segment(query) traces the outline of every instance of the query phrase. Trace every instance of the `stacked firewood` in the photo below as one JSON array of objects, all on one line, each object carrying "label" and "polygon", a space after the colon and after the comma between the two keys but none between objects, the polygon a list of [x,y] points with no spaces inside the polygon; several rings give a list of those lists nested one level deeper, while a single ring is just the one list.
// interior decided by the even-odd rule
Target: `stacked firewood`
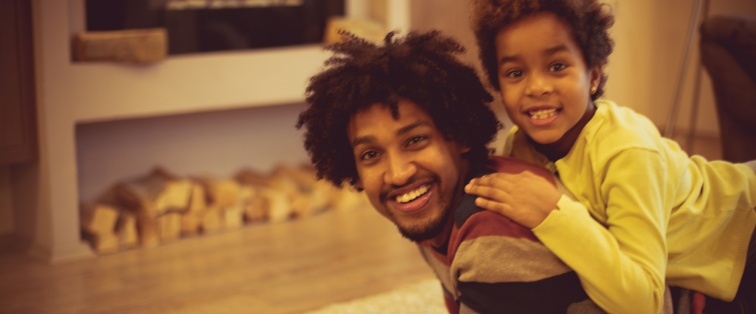
[{"label": "stacked firewood", "polygon": [[294,166],[283,165],[266,174],[246,168],[240,171],[232,178],[219,178],[210,176],[178,177],[161,168],[157,168],[145,176],[115,184],[96,200],[81,206],[81,222],[82,235],[97,253],[109,253],[135,247],[152,247],[184,237],[230,230],[256,223],[277,223],[293,219],[309,217],[328,210],[345,210],[370,207],[364,195],[348,187],[338,188],[322,180],[317,180],[314,169],[310,165]]}]

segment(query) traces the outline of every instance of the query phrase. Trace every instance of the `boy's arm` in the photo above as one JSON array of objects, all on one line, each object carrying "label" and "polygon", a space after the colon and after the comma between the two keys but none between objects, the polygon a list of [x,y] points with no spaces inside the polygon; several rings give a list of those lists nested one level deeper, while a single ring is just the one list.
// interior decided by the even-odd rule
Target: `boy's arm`
[{"label": "boy's arm", "polygon": [[[601,179],[595,178],[598,189],[595,198],[586,202],[606,208],[594,212],[604,216],[593,218],[583,204],[565,197],[560,198],[557,210],[553,211],[542,224],[533,229],[540,240],[579,274],[586,291],[597,304],[611,313],[654,313],[659,311],[664,304],[665,274],[667,256],[666,237],[666,223],[671,205],[662,203],[662,194],[673,188],[667,182],[667,173],[659,156],[650,150],[632,149],[617,155],[607,162]],[[565,177],[563,172],[563,181],[575,184],[584,179]],[[606,204],[598,205],[598,199]]]},{"label": "boy's arm", "polygon": [[[663,177],[666,172],[661,169],[661,160],[650,151],[638,150],[631,154],[625,153],[615,158],[606,166],[613,168],[603,172],[616,174],[602,179],[599,201],[609,200],[606,214],[611,217],[605,227],[591,217],[586,207],[564,195],[560,197],[544,220],[533,226],[533,230],[540,240],[567,264],[577,272],[589,296],[606,310],[613,313],[656,313],[663,303],[664,285],[664,270],[666,266],[666,249],[665,226],[661,223],[668,220],[658,208],[668,208],[663,204],[657,204],[661,197],[662,190],[667,188]],[[510,185],[509,200],[490,192],[480,193],[480,185],[485,183],[487,188],[496,189],[491,180],[476,182],[477,186],[473,189],[467,187],[466,191],[478,190],[477,194],[484,194],[491,200],[484,206],[506,216],[510,213],[503,211],[528,213],[517,208],[519,204],[536,204],[547,197],[537,195],[552,193],[557,189],[549,186],[543,173],[533,168],[534,178],[542,177],[540,185],[518,184]],[[519,176],[521,171],[504,170],[499,179],[505,176]],[[494,207],[490,205],[499,202],[510,202],[505,206]],[[531,192],[511,191],[512,186]],[[567,180],[583,180],[578,178],[563,178]],[[649,169],[642,172],[637,169]]]}]

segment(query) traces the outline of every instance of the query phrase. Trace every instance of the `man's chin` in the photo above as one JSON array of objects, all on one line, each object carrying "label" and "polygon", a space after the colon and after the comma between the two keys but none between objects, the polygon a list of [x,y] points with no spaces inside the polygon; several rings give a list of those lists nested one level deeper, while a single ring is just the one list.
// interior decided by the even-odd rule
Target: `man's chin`
[{"label": "man's chin", "polygon": [[422,227],[406,228],[398,226],[397,227],[401,235],[405,238],[411,241],[416,242],[420,242],[433,239],[437,237],[442,233],[444,229],[444,225],[438,221],[433,223]]}]

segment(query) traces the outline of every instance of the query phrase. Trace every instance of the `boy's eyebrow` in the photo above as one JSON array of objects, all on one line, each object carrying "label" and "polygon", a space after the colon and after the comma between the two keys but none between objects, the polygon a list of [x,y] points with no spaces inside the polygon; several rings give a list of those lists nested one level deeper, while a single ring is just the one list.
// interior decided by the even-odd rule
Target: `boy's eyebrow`
[{"label": "boy's eyebrow", "polygon": [[558,52],[567,51],[568,49],[566,46],[566,45],[561,44],[554,47],[547,49],[545,52],[546,55],[552,55],[558,53]]},{"label": "boy's eyebrow", "polygon": [[[563,51],[567,51],[568,49],[565,45],[561,44],[554,47],[545,50],[544,55],[549,55],[549,56]],[[504,56],[499,59],[499,63],[502,64],[509,62],[518,60],[520,58],[519,57],[515,55],[513,56]]]},{"label": "boy's eyebrow", "polygon": [[[430,124],[424,121],[418,121],[413,123],[412,123],[400,128],[396,131],[396,135],[402,135],[408,133],[412,130],[419,127],[424,126],[429,126]],[[354,146],[372,141],[375,137],[368,135],[366,136],[358,137],[353,140],[351,144]]]}]

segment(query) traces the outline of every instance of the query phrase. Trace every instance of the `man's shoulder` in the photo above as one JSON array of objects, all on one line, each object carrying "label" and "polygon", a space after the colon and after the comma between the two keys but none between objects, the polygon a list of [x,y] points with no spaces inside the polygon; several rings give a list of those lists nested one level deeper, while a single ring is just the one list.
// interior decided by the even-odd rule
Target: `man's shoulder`
[{"label": "man's shoulder", "polygon": [[463,202],[455,214],[455,224],[458,232],[458,236],[465,240],[481,237],[496,236],[506,237],[523,238],[539,242],[531,230],[517,223],[506,217],[491,211],[488,211],[474,205],[474,196],[466,194],[464,198],[469,202]]}]

